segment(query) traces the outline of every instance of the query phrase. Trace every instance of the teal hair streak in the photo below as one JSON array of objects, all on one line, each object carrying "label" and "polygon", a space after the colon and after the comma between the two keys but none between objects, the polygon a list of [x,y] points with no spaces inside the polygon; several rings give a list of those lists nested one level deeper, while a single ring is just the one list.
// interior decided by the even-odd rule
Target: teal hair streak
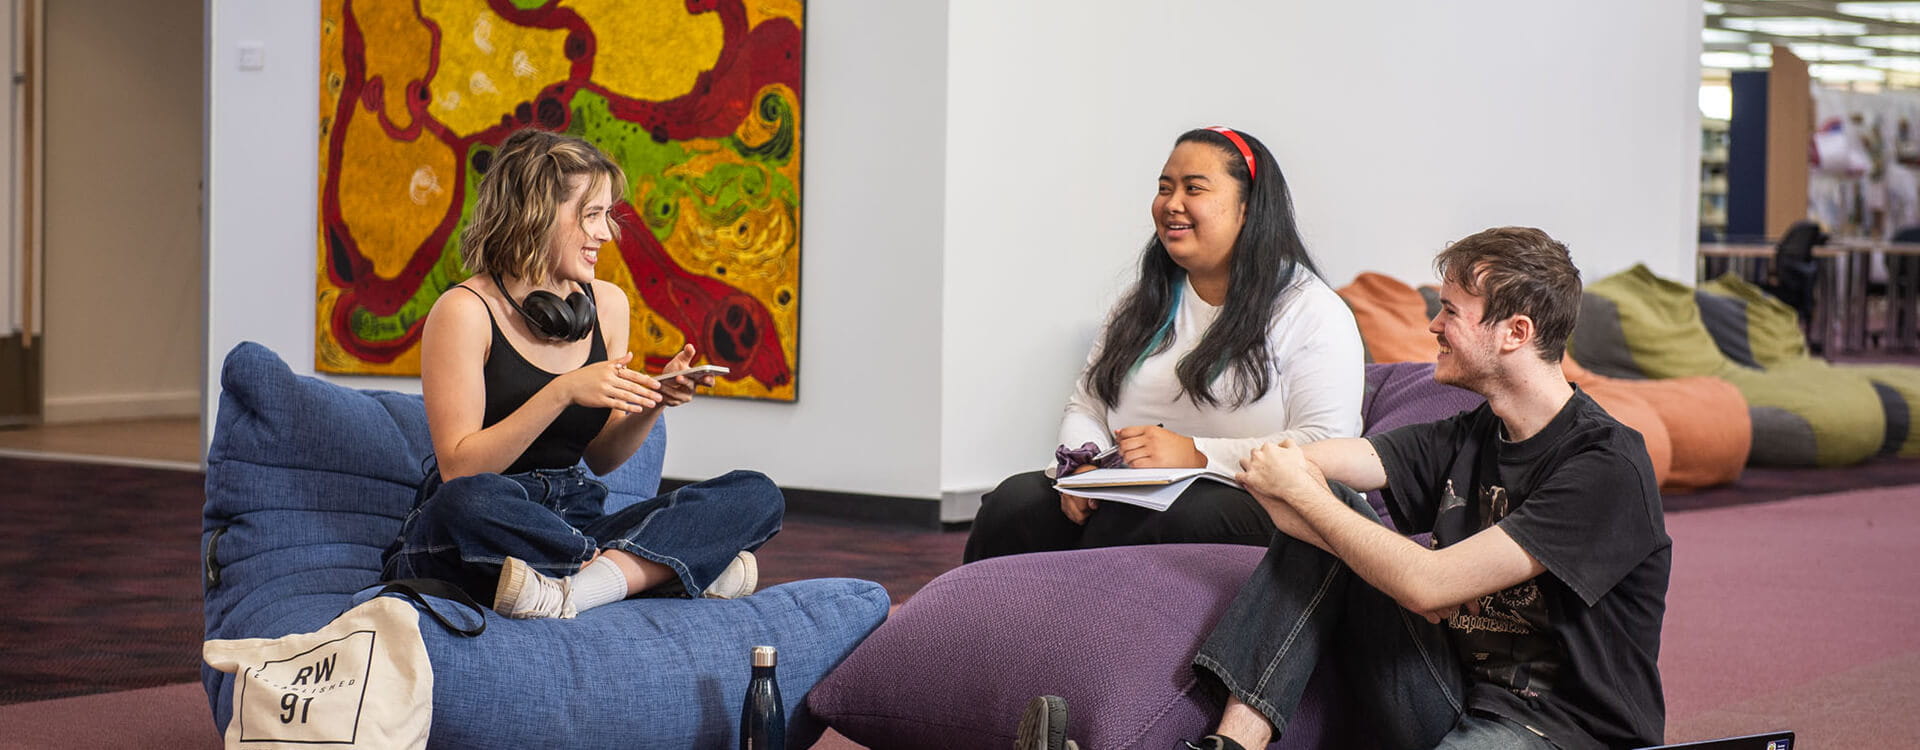
[{"label": "teal hair streak", "polygon": [[1128,372],[1128,379],[1137,372],[1148,357],[1156,351],[1173,327],[1184,293],[1184,276],[1176,278],[1173,284],[1173,292],[1168,313],[1165,319],[1131,366]]},{"label": "teal hair streak", "polygon": [[[1168,314],[1128,371],[1129,378],[1143,366],[1145,360],[1155,353],[1173,327],[1180,305],[1184,299],[1185,277],[1181,276],[1175,283]],[[1223,359],[1214,365],[1208,377],[1209,384],[1219,379],[1229,365],[1229,361]]]}]

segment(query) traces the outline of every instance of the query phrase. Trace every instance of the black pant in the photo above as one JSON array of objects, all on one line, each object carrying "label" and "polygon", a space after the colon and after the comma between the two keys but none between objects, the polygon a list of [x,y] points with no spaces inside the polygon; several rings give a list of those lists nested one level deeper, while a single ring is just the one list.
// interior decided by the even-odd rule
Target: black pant
[{"label": "black pant", "polygon": [[983,498],[965,549],[964,563],[1004,555],[1043,551],[1164,543],[1231,543],[1265,547],[1276,530],[1271,519],[1249,493],[1237,487],[1206,480],[1195,481],[1165,512],[1110,501],[1101,501],[1084,525],[1073,523],[1061,509],[1059,495],[1043,472],[1037,471],[1010,476]]}]

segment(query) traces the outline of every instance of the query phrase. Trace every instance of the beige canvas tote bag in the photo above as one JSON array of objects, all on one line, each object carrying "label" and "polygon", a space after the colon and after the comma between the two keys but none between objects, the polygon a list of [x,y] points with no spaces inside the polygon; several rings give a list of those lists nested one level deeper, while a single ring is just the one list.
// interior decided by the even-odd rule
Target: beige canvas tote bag
[{"label": "beige canvas tote bag", "polygon": [[328,747],[367,748],[425,748],[432,719],[433,673],[419,627],[419,612],[408,600],[377,596],[345,612],[316,632],[266,639],[208,640],[203,645],[203,658],[212,668],[235,674],[232,716],[225,735],[225,747],[258,750]]}]

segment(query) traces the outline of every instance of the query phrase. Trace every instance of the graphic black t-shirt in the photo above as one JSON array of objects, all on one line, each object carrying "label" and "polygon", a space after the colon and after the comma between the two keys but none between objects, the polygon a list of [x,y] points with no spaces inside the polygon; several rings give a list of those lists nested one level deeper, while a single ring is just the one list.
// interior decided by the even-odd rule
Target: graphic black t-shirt
[{"label": "graphic black t-shirt", "polygon": [[1578,390],[1541,432],[1521,442],[1505,441],[1503,425],[1487,405],[1442,421],[1405,427],[1368,438],[1381,458],[1389,484],[1384,494],[1397,528],[1404,533],[1432,532],[1435,548],[1451,545],[1496,524],[1547,569],[1546,574],[1481,599],[1479,615],[1457,614],[1445,621],[1470,684],[1467,709],[1500,715],[1540,731],[1562,748],[1639,747],[1663,743],[1664,703],[1657,662],[1671,556],[1657,484],[1640,434],[1618,422]]}]

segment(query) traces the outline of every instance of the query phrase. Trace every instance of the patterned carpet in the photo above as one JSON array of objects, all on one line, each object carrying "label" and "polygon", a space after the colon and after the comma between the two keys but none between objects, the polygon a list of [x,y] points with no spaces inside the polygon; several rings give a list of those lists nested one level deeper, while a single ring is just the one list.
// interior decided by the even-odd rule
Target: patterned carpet
[{"label": "patterned carpet", "polygon": [[202,620],[198,544],[204,479],[200,473],[0,458],[0,505],[7,517],[0,534],[0,588],[14,593],[17,602],[0,613],[0,704],[170,684],[198,679]]},{"label": "patterned carpet", "polygon": [[[0,612],[0,705],[198,681],[202,627],[199,544],[205,476],[192,472],[0,458],[0,504],[8,518],[0,527],[0,590],[18,592],[25,604]],[[760,550],[762,586],[817,577],[855,577],[881,582],[898,603],[959,561],[966,533],[917,530],[824,518],[788,516],[783,531]]]}]

